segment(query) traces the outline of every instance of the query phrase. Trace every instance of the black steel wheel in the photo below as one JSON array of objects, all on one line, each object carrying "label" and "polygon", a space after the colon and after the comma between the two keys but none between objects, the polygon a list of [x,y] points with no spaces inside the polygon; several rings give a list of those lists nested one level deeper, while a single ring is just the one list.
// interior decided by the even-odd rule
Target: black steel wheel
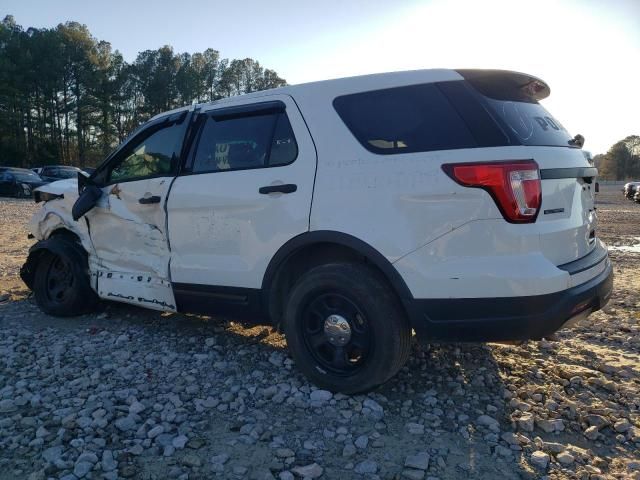
[{"label": "black steel wheel", "polygon": [[283,326],[289,348],[298,368],[314,383],[321,388],[346,393],[355,393],[367,391],[385,382],[396,373],[405,363],[410,350],[411,330],[403,310],[395,294],[380,273],[365,264],[344,263],[323,265],[312,269],[300,277],[290,292],[284,312]]},{"label": "black steel wheel", "polygon": [[345,296],[336,292],[327,292],[312,299],[307,305],[299,323],[305,343],[311,354],[318,363],[323,368],[338,375],[350,375],[363,365],[372,348],[373,339],[371,330],[365,316],[355,303]]},{"label": "black steel wheel", "polygon": [[47,240],[47,249],[38,252],[35,257],[30,257],[30,267],[35,270],[32,287],[37,304],[45,313],[56,316],[71,316],[78,315],[92,311],[98,303],[98,297],[90,286],[86,254],[79,243],[64,236]]}]

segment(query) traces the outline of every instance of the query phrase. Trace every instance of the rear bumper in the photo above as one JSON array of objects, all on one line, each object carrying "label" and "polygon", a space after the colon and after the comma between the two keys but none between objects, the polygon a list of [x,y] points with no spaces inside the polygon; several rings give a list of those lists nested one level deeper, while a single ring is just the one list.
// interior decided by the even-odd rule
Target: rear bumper
[{"label": "rear bumper", "polygon": [[580,315],[587,315],[602,308],[608,302],[613,286],[613,271],[609,259],[605,257],[606,266],[600,274],[586,282],[566,290],[543,295],[495,298],[421,299],[404,300],[413,327],[422,339],[430,341],[507,341],[537,339],[547,336],[561,328],[567,321]]}]

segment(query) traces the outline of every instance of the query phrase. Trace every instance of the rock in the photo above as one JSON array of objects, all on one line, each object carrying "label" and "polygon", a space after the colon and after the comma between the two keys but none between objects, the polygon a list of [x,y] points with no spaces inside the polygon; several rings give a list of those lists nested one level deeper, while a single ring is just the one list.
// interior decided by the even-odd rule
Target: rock
[{"label": "rock", "polygon": [[342,452],[342,456],[347,458],[352,456],[356,454],[357,450],[357,449],[354,444],[350,443],[347,443],[344,447]]},{"label": "rock", "polygon": [[369,439],[367,435],[359,435],[354,442],[355,446],[359,449],[366,449],[368,445],[369,441]]},{"label": "rock", "polygon": [[556,460],[562,465],[566,466],[571,464],[574,463],[574,457],[569,452],[565,451],[562,452],[556,455]]},{"label": "rock", "polygon": [[406,426],[407,431],[411,434],[417,435],[421,435],[424,434],[424,425],[416,423],[407,423]]},{"label": "rock", "polygon": [[559,443],[551,442],[544,442],[543,446],[544,450],[554,454],[557,454],[562,452],[566,450],[566,449],[565,445]]},{"label": "rock", "polygon": [[84,452],[77,458],[76,462],[87,462],[93,464],[97,463],[98,459],[98,457],[92,452]]},{"label": "rock", "polygon": [[320,477],[323,473],[323,468],[316,463],[314,463],[304,466],[300,466],[294,467],[291,471],[297,476],[301,477],[305,479],[309,478],[312,479]]},{"label": "rock", "polygon": [[193,453],[186,453],[181,459],[181,464],[186,466],[189,467],[200,467],[202,463],[199,456]]},{"label": "rock", "polygon": [[498,432],[499,430],[499,423],[497,420],[492,417],[488,415],[480,415],[477,419],[477,424],[480,425],[484,426],[488,428],[493,431]]},{"label": "rock", "polygon": [[584,432],[585,437],[591,440],[595,440],[599,437],[598,427],[594,426],[589,426]]},{"label": "rock", "polygon": [[594,426],[600,429],[603,427],[608,426],[610,423],[606,418],[600,415],[595,414],[592,414],[585,416],[584,419],[590,426]]},{"label": "rock", "polygon": [[535,422],[536,426],[547,433],[550,433],[554,432],[554,426],[552,422],[550,420],[546,419],[536,419]]},{"label": "rock", "polygon": [[73,472],[73,473],[76,477],[80,479],[85,477],[93,468],[93,464],[89,462],[77,462],[74,467]]},{"label": "rock", "polygon": [[537,468],[545,471],[549,463],[550,459],[549,455],[542,451],[538,450],[539,451],[534,451],[531,455],[530,459],[532,464]]},{"label": "rock", "polygon": [[280,448],[276,450],[276,456],[279,458],[284,458],[295,457],[295,453],[291,449],[287,448]]},{"label": "rock", "polygon": [[136,428],[137,424],[135,420],[132,416],[127,416],[125,417],[120,417],[115,421],[115,425],[120,431],[125,432],[132,430]]},{"label": "rock", "polygon": [[632,426],[628,420],[626,419],[621,419],[617,421],[616,421],[614,425],[614,430],[619,433],[624,433],[628,431]]},{"label": "rock", "polygon": [[370,410],[373,417],[379,420],[384,417],[384,409],[379,403],[374,400],[369,398],[365,398],[363,402],[363,408],[366,408]]},{"label": "rock", "polygon": [[422,470],[408,469],[404,469],[402,472],[402,477],[411,480],[423,480],[425,476],[425,472]]},{"label": "rock", "polygon": [[161,425],[157,425],[148,431],[147,436],[149,439],[153,439],[164,432],[164,427]]},{"label": "rock", "polygon": [[11,412],[17,409],[13,399],[2,399],[4,400],[0,400],[0,412],[5,413]]},{"label": "rock", "polygon": [[427,470],[429,466],[430,456],[427,452],[420,452],[416,454],[406,457],[404,464],[405,467],[421,470]]},{"label": "rock", "polygon": [[176,449],[183,449],[187,443],[188,439],[185,435],[180,435],[172,439],[172,446]]},{"label": "rock", "polygon": [[510,445],[518,446],[520,445],[520,441],[518,437],[515,433],[511,432],[504,432],[501,437],[504,441]]},{"label": "rock", "polygon": [[136,414],[140,413],[145,410],[145,406],[141,403],[137,401],[134,401],[129,407],[129,413],[132,414]]},{"label": "rock", "polygon": [[368,459],[356,464],[354,470],[355,472],[362,475],[371,475],[377,473],[378,468],[378,464],[372,460]]},{"label": "rock", "polygon": [[115,470],[117,467],[117,463],[113,457],[113,453],[109,450],[105,450],[102,454],[101,463],[103,471],[107,472]]},{"label": "rock", "polygon": [[310,398],[311,402],[317,403],[320,404],[325,403],[330,400],[333,396],[334,395],[330,392],[326,390],[315,390],[310,393]]},{"label": "rock", "polygon": [[279,477],[278,475],[279,480],[294,480],[294,475],[289,471],[285,470],[285,471],[280,472]]},{"label": "rock", "polygon": [[47,462],[53,464],[61,458],[63,450],[63,446],[54,446],[43,450],[42,455],[43,459]]},{"label": "rock", "polygon": [[534,415],[528,412],[524,412],[517,420],[517,423],[519,428],[524,431],[528,432],[532,432],[534,429]]},{"label": "rock", "polygon": [[229,460],[229,455],[225,453],[215,455],[210,458],[210,462],[213,464],[223,465],[224,464]]}]

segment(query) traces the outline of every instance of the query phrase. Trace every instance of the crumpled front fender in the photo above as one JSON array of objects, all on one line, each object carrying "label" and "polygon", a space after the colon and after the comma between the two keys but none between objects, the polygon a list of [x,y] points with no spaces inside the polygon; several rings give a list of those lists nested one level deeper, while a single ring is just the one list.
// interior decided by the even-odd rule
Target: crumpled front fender
[{"label": "crumpled front fender", "polygon": [[65,256],[77,262],[89,274],[87,260],[87,255],[83,248],[70,233],[59,233],[46,240],[39,241],[31,247],[26,261],[20,271],[20,276],[24,283],[32,290],[33,286],[37,265],[42,256],[51,253]]}]

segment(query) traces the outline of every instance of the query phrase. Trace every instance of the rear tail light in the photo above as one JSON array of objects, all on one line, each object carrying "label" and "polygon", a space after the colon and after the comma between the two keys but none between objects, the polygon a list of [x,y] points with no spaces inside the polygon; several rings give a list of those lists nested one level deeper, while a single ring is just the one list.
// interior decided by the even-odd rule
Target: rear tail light
[{"label": "rear tail light", "polygon": [[485,162],[475,163],[446,164],[442,166],[445,173],[460,185],[472,188],[482,188],[490,194],[506,220],[512,223],[534,223],[541,205],[541,184],[538,166],[536,162],[532,160],[525,161]]}]

